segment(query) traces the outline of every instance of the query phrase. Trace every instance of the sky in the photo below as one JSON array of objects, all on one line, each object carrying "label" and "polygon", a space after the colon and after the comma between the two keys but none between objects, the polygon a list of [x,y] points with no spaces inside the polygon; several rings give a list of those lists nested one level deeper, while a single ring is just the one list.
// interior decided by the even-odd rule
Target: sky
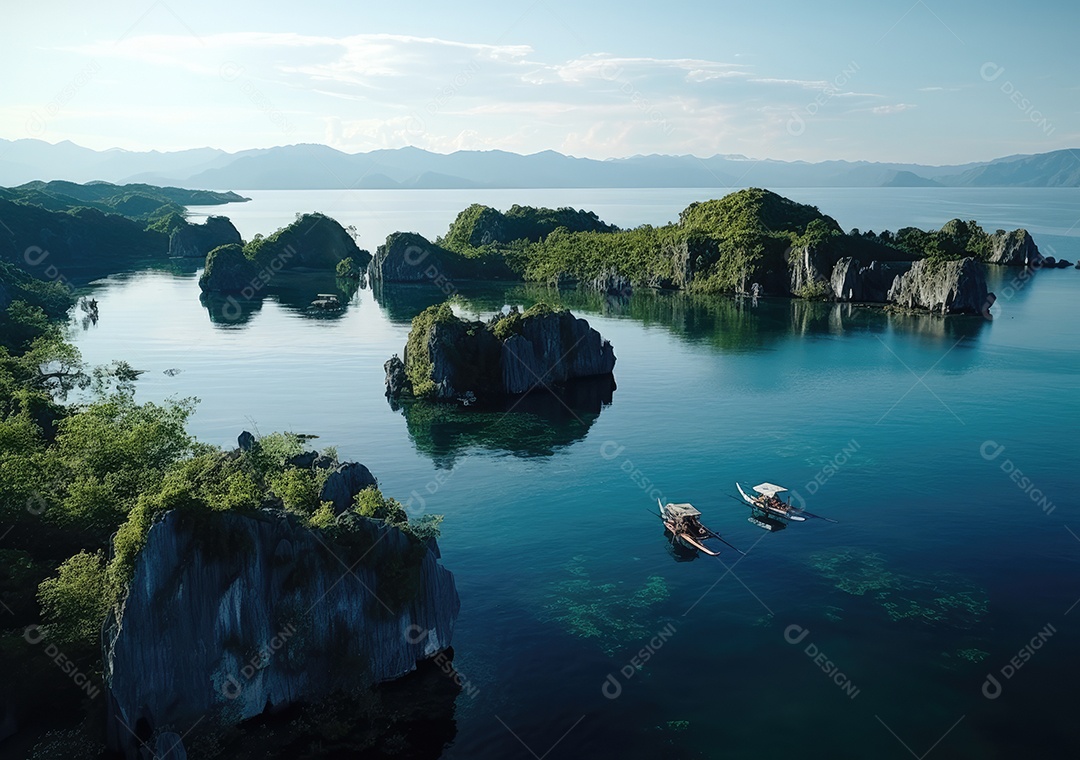
[{"label": "sky", "polygon": [[600,159],[644,154],[740,154],[755,158],[816,161],[835,159],[952,164],[1080,146],[1080,56],[1075,54],[1080,3],[947,0],[684,2],[525,0],[518,2],[370,2],[366,0],[295,3],[106,0],[91,4],[39,0],[6,7],[0,35],[0,62],[6,75],[0,91],[0,138],[74,142],[94,149],[177,150],[210,146],[230,151],[298,143],[322,143],[351,153],[410,145],[439,152],[499,149],[526,154],[546,150]]}]

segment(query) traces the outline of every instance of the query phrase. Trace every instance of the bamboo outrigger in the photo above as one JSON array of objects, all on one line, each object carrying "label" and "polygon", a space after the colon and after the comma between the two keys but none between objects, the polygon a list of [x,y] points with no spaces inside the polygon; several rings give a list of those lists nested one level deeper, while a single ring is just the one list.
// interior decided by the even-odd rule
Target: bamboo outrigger
[{"label": "bamboo outrigger", "polygon": [[811,513],[792,504],[790,495],[784,501],[777,494],[790,493],[785,487],[766,482],[753,487],[756,496],[751,496],[736,482],[737,488],[743,499],[751,508],[751,514],[748,521],[764,529],[772,531],[781,530],[790,522],[804,522],[810,517],[836,523],[836,520]]},{"label": "bamboo outrigger", "polygon": [[658,499],[660,510],[659,514],[667,531],[672,534],[672,541],[679,541],[684,545],[713,557],[721,555],[721,550],[709,548],[704,542],[710,540],[718,540],[737,552],[743,554],[719,535],[702,524],[699,519],[702,513],[691,504],[687,503],[669,503],[665,505]]}]

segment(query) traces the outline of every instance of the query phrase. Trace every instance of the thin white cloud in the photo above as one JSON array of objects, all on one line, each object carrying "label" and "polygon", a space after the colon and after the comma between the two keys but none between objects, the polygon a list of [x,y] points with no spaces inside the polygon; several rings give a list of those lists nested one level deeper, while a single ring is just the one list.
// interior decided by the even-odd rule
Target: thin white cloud
[{"label": "thin white cloud", "polygon": [[871,112],[878,115],[889,115],[903,112],[918,107],[914,104],[902,103],[879,106],[870,109]]},{"label": "thin white cloud", "polygon": [[[906,104],[868,108],[881,94],[850,90],[859,67],[833,80],[799,78],[745,63],[691,58],[664,58],[591,53],[564,60],[545,60],[529,45],[473,43],[428,37],[382,34],[333,36],[286,33],[228,33],[194,38],[188,35],[146,35],[81,46],[71,50],[115,63],[124,80],[117,88],[118,112],[130,105],[123,92],[140,92],[137,82],[158,81],[162,92],[172,93],[171,83],[182,85],[186,114],[211,125],[215,134],[223,129],[219,114],[242,114],[227,121],[236,141],[253,130],[280,135],[286,114],[288,142],[319,141],[346,151],[412,145],[441,151],[465,148],[522,150],[555,147],[574,153],[601,157],[653,152],[774,154],[793,137],[785,126],[793,113],[807,113],[808,102],[821,107],[815,129],[825,132],[835,120],[828,112],[832,98],[880,115],[914,107]],[[135,111],[129,129],[151,120]],[[822,106],[817,100],[822,92],[828,97]]]}]

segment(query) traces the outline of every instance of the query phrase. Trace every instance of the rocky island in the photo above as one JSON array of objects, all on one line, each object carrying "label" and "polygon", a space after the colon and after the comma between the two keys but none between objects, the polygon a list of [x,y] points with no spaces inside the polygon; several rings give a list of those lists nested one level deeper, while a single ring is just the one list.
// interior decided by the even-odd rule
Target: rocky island
[{"label": "rocky island", "polygon": [[[105,682],[108,696],[108,744],[128,757],[137,759],[141,743],[156,740],[161,732],[207,720],[218,732],[251,718],[402,677],[449,648],[460,604],[452,574],[439,563],[439,551],[430,522],[409,523],[398,503],[382,496],[368,468],[311,452],[280,459],[247,433],[236,451],[213,455],[202,464],[222,477],[266,470],[270,496],[254,509],[224,509],[221,503],[183,502],[120,528],[117,565],[131,567],[125,593],[112,609],[104,627]],[[126,548],[138,533],[137,554]]]},{"label": "rocky island", "polygon": [[229,244],[215,248],[207,254],[205,268],[199,280],[200,288],[205,292],[236,293],[260,283],[264,285],[278,272],[292,270],[314,270],[334,274],[342,260],[351,259],[358,268],[367,268],[372,256],[357,247],[352,235],[336,221],[320,213],[301,214],[294,222],[265,238],[259,235],[245,245]]},{"label": "rocky island", "polygon": [[613,371],[616,360],[612,346],[585,320],[576,318],[568,311],[557,311],[544,304],[539,304],[522,313],[513,307],[508,313],[496,315],[486,323],[466,321],[455,316],[448,302],[428,308],[414,319],[403,358],[393,357],[385,364],[387,393],[392,400],[406,398],[439,400],[468,399],[488,400],[523,394],[538,388],[559,388],[575,380],[586,378],[609,378],[613,388]]},{"label": "rocky island", "polygon": [[675,224],[620,230],[581,210],[514,207],[505,214],[477,204],[461,212],[446,234],[433,243],[413,233],[394,233],[378,251],[370,266],[371,279],[389,282],[445,282],[457,279],[514,279],[563,285],[579,285],[613,291],[641,287],[678,290],[704,294],[746,294],[885,304],[946,314],[986,314],[993,299],[986,289],[984,265],[1039,267],[1045,261],[1026,230],[986,232],[974,222],[954,219],[935,232],[908,227],[895,232],[844,232],[835,220],[809,205],[800,204],[764,189],[752,188],[686,207]]}]

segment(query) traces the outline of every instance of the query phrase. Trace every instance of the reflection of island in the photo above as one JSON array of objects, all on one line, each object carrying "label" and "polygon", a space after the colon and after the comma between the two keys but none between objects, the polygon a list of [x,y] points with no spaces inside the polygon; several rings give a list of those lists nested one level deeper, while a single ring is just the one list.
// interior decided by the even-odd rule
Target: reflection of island
[{"label": "reflection of island", "polygon": [[465,406],[431,401],[405,401],[398,406],[404,414],[409,434],[417,450],[431,457],[439,467],[452,467],[457,457],[473,447],[505,452],[522,457],[551,455],[558,449],[582,440],[604,407],[611,403],[615,386],[610,376],[576,379],[561,388],[558,397],[543,387],[523,396],[507,398],[494,403]]},{"label": "reflection of island", "polygon": [[[448,296],[443,290],[430,283],[421,283],[389,284],[373,279],[370,283],[373,296],[391,323],[408,324],[416,316],[429,307],[445,302]],[[495,288],[501,292],[506,286],[500,285]],[[501,303],[493,311],[502,307]]]},{"label": "reflection of island", "polygon": [[923,313],[853,304],[780,298],[754,298],[639,289],[632,292],[605,293],[589,288],[560,289],[552,286],[529,284],[511,286],[490,284],[462,288],[458,296],[464,309],[481,313],[498,310],[504,304],[519,304],[527,307],[542,302],[580,312],[635,320],[648,327],[661,327],[690,343],[705,343],[724,351],[756,351],[790,337],[835,336],[864,333],[881,334],[891,331],[913,334],[949,347],[959,339],[977,337],[990,323],[978,316],[954,316],[944,319]]},{"label": "reflection of island", "polygon": [[[278,274],[270,283],[261,289],[229,294],[210,292],[200,293],[200,301],[206,309],[212,324],[242,326],[261,310],[263,301],[268,298],[277,302],[284,308],[312,319],[339,319],[346,313],[349,302],[363,283],[335,277],[334,273],[318,272],[299,272],[291,271]],[[343,308],[330,310],[313,307],[313,303],[323,294],[336,296]]]},{"label": "reflection of island", "polygon": [[[380,757],[414,758],[418,760],[437,760],[457,736],[456,700],[464,688],[477,688],[451,668],[452,649],[447,657],[419,663],[415,672],[400,679],[357,694],[339,694],[309,708],[289,708],[279,714],[256,718],[240,724],[221,754],[237,760],[252,760],[268,758],[294,758],[300,756],[338,757]],[[357,720],[355,715],[367,712],[374,717]]]}]

